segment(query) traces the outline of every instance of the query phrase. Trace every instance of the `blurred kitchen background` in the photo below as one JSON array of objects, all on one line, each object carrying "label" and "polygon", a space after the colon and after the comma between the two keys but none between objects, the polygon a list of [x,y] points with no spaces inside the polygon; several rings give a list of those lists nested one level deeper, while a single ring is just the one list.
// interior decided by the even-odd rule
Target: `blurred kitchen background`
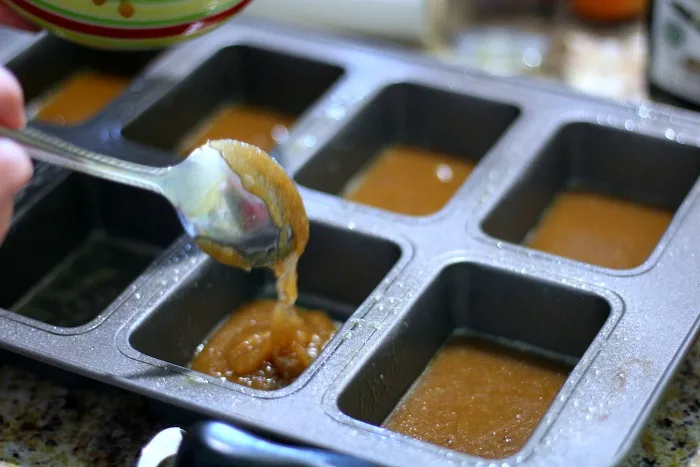
[{"label": "blurred kitchen background", "polygon": [[447,62],[479,69],[498,75],[532,75],[563,82],[582,91],[614,98],[634,99],[649,98],[645,75],[647,50],[645,16],[648,0],[326,0],[254,0],[242,16],[255,17],[330,31],[374,41],[388,41],[400,46],[416,48]]}]

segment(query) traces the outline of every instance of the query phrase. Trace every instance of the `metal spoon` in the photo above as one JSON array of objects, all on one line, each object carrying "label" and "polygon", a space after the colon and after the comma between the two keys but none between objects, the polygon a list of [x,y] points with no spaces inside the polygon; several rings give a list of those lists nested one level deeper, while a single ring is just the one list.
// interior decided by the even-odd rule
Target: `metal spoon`
[{"label": "metal spoon", "polygon": [[31,158],[107,180],[151,191],[163,196],[175,207],[186,232],[193,238],[213,241],[218,246],[233,248],[254,267],[268,266],[285,257],[288,252],[278,250],[280,230],[272,220],[267,206],[262,199],[245,190],[238,175],[228,165],[218,150],[206,144],[196,149],[185,159],[176,165],[160,168],[128,162],[81,148],[32,128],[16,131],[0,128],[0,137],[10,138],[24,147]]}]

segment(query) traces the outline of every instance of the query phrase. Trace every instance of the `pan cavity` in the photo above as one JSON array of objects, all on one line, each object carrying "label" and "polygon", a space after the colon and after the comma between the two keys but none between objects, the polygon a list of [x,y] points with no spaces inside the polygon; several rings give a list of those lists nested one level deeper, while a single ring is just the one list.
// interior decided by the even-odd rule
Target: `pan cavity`
[{"label": "pan cavity", "polygon": [[149,266],[153,261],[183,233],[175,211],[163,198],[150,192],[101,180],[75,173],[64,173],[59,176],[64,178],[16,219],[0,251],[0,279],[5,284],[0,291],[0,307],[34,320],[58,327],[73,328],[86,325],[103,313]]},{"label": "pan cavity", "polygon": [[428,216],[440,210],[467,179],[477,164],[517,117],[520,111],[513,106],[408,83],[399,83],[385,88],[358,115],[297,173],[296,180],[304,186],[356,202],[399,214],[414,216]]},{"label": "pan cavity", "polygon": [[434,445],[484,459],[508,459],[520,452],[528,442],[546,429],[542,421],[577,362],[584,354],[609,317],[610,309],[608,302],[599,296],[510,272],[472,263],[457,263],[446,268],[425,291],[340,393],[338,404],[341,411],[354,419]]},{"label": "pan cavity", "polygon": [[640,266],[649,258],[700,174],[700,148],[654,137],[624,131],[589,123],[580,122],[567,125],[548,143],[534,164],[492,211],[482,225],[483,231],[492,237],[551,254],[602,267],[623,270]]},{"label": "pan cavity", "polygon": [[255,145],[268,153],[284,141],[296,120],[342,76],[343,69],[331,65],[244,45],[237,45],[221,49],[166,95],[127,126],[123,133],[126,138],[142,144],[186,156],[195,148],[212,139],[235,139]]},{"label": "pan cavity", "polygon": [[298,264],[299,305],[303,322],[297,325],[303,335],[296,334],[302,346],[286,354],[276,352],[274,347],[282,344],[275,333],[273,310],[276,298],[275,279],[269,271],[255,269],[249,273],[209,260],[196,275],[191,275],[174,294],[166,297],[140,322],[130,336],[130,346],[148,356],[229,382],[245,390],[273,392],[287,387],[304,378],[309,369],[332,343],[338,329],[365,301],[398,261],[401,251],[396,244],[380,238],[333,227],[312,221],[310,225],[310,241]]},{"label": "pan cavity", "polygon": [[156,52],[121,52],[97,51],[79,46],[54,37],[47,37],[9,63],[8,67],[16,74],[24,90],[28,116],[30,120],[53,126],[69,127],[83,124],[94,118],[123,93],[137,74],[157,56]]}]

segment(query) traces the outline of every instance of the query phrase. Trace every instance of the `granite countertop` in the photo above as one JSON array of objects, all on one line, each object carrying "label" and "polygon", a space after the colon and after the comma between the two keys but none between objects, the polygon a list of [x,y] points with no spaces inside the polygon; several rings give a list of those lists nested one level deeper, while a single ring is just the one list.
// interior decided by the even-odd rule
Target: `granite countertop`
[{"label": "granite countertop", "polygon": [[[146,410],[145,401],[139,397],[112,388],[66,387],[8,365],[0,367],[0,465],[108,466],[133,465],[141,447],[165,425]],[[610,31],[594,31],[574,23],[557,33],[556,67],[548,69],[551,78],[561,80],[580,90],[612,97],[647,98],[644,86],[644,36],[640,25],[632,25]],[[630,466],[700,466],[700,342],[697,342],[681,366],[659,407],[625,463]]]},{"label": "granite countertop", "polygon": [[133,466],[143,445],[149,441],[156,433],[167,426],[150,414],[145,399],[113,388],[77,385],[62,386],[51,379],[40,377],[4,363],[0,368],[0,465],[21,466]]}]

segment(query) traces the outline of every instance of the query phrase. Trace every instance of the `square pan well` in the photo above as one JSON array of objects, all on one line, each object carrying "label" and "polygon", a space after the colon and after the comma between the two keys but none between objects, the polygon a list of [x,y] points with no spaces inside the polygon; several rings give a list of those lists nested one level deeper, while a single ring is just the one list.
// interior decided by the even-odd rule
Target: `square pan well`
[{"label": "square pan well", "polygon": [[[573,363],[582,357],[610,316],[611,308],[607,300],[597,295],[488,266],[470,263],[457,263],[447,267],[430,285],[386,337],[381,344],[364,362],[338,396],[337,405],[341,412],[354,419],[375,426],[381,425],[424,371],[426,366],[455,330],[508,342],[517,347],[524,345],[546,356],[553,356],[565,362]],[[401,355],[401,365],[396,364],[396,355]]]},{"label": "square pan well", "polygon": [[[224,319],[246,302],[254,299],[275,297],[274,276],[265,270],[254,270],[250,273],[224,266],[209,259],[202,268],[187,278],[172,295],[166,297],[137,324],[129,337],[129,346],[144,355],[182,367],[188,366],[195,350]],[[309,244],[299,263],[298,274],[299,295],[298,304],[303,307],[325,309],[334,320],[344,322],[356,311],[400,259],[401,251],[399,246],[387,240],[330,226],[312,221]],[[285,392],[305,378],[303,374],[289,387],[274,391],[256,391],[229,382],[232,387],[265,394]],[[317,361],[325,357],[323,351]]]},{"label": "square pan well", "polygon": [[[42,100],[60,87],[67,80],[81,72],[92,72],[114,77],[118,80],[131,80],[158,56],[158,52],[143,52],[123,53],[88,49],[52,36],[47,36],[9,62],[7,66],[17,77],[23,88],[30,119],[41,109]],[[116,98],[113,88],[107,93],[96,88],[84,94],[85,99],[90,98],[91,102],[84,105],[84,112],[90,116],[76,124],[81,124],[95,117]],[[43,122],[53,126],[58,122]]]},{"label": "square pan well", "polygon": [[683,145],[664,139],[625,131],[585,122],[577,122],[565,125],[546,146],[533,165],[489,214],[482,224],[483,231],[489,236],[512,243],[522,243],[539,222],[556,196],[565,189],[580,189],[608,195],[617,199],[630,201],[645,206],[676,212],[700,175],[700,148],[688,145]]},{"label": "square pan well", "polygon": [[166,201],[153,193],[65,171],[61,179],[26,211],[16,218],[5,242],[0,250],[0,280],[4,285],[0,293],[0,307],[53,326],[72,328],[87,325],[101,313],[147,268],[149,264],[183,232],[175,211]]},{"label": "square pan well", "polygon": [[234,45],[223,48],[201,65],[189,76],[155,104],[140,115],[123,129],[124,138],[167,151],[179,149],[187,135],[223,107],[246,105],[281,113],[297,118],[328,90],[342,75],[345,70],[332,65],[245,45]]},{"label": "square pan well", "polygon": [[450,92],[413,83],[397,83],[382,89],[377,96],[348,123],[346,127],[297,172],[295,178],[300,185],[333,195],[340,195],[352,179],[373,161],[378,153],[387,146],[402,145],[424,149],[467,159],[475,163],[483,157],[520,114],[520,110],[515,106]]}]

